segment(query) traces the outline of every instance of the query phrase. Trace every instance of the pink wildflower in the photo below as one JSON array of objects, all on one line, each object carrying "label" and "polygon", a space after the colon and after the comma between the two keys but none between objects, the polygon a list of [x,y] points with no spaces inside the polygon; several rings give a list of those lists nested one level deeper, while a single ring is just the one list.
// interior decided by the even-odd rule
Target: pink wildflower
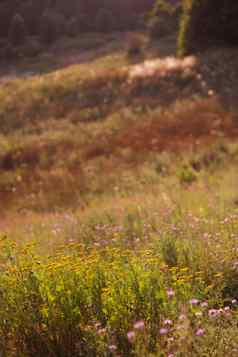
[{"label": "pink wildflower", "polygon": [[135,330],[143,330],[145,328],[145,324],[143,320],[142,320],[135,322],[134,327]]},{"label": "pink wildflower", "polygon": [[191,305],[198,305],[199,301],[198,299],[191,299],[190,302]]},{"label": "pink wildflower", "polygon": [[109,348],[110,352],[115,352],[117,350],[117,346],[115,345],[110,345]]},{"label": "pink wildflower", "polygon": [[216,317],[220,315],[220,311],[215,309],[210,309],[208,312],[209,317]]},{"label": "pink wildflower", "polygon": [[200,328],[196,331],[196,336],[200,337],[204,335],[205,332],[204,329]]},{"label": "pink wildflower", "polygon": [[165,335],[169,332],[167,328],[162,328],[159,330],[160,334],[161,335]]},{"label": "pink wildflower", "polygon": [[172,320],[168,319],[165,319],[163,322],[164,325],[172,325],[173,324]]},{"label": "pink wildflower", "polygon": [[130,331],[127,333],[127,337],[129,341],[129,342],[133,343],[135,341],[136,335],[134,331]]},{"label": "pink wildflower", "polygon": [[170,298],[174,297],[175,294],[172,288],[168,288],[170,289],[167,289],[167,296]]}]

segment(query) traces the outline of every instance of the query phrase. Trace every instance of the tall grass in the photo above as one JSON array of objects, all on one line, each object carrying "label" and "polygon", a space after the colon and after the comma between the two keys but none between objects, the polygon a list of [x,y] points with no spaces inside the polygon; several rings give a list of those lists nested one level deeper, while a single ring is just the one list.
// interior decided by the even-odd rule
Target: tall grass
[{"label": "tall grass", "polygon": [[[224,185],[233,182],[230,171],[227,177],[228,181],[221,181],[220,174],[216,170],[202,188],[199,183],[174,189],[169,186],[160,193],[150,186],[151,191],[125,198],[125,208],[121,198],[111,198],[111,206],[106,206],[105,201],[87,213],[57,215],[35,225],[30,216],[31,223],[28,229],[18,229],[16,239],[18,243],[13,243],[13,230],[1,238],[1,266],[0,325],[1,347],[6,356],[115,356],[192,356],[209,355],[223,356],[227,353],[232,356],[236,355],[238,341],[236,336],[238,287],[237,282],[237,210]],[[218,187],[223,187],[221,195],[217,197]],[[31,242],[19,244],[20,240]]]}]

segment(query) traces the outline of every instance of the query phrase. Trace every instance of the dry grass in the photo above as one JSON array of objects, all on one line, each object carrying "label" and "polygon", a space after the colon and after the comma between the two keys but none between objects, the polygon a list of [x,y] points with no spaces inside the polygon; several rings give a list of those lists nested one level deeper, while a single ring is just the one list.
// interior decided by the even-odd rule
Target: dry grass
[{"label": "dry grass", "polygon": [[114,53],[91,62],[56,71],[50,74],[25,80],[10,81],[0,86],[0,128],[4,134],[0,138],[0,196],[3,211],[10,207],[20,210],[29,209],[49,210],[84,205],[92,195],[99,195],[112,190],[120,172],[128,170],[139,170],[142,163],[162,152],[175,152],[196,151],[217,141],[222,137],[232,139],[237,137],[237,114],[222,107],[219,97],[215,97],[199,73],[207,67],[194,58],[179,60],[171,57],[163,59],[150,60],[136,65],[129,64],[123,52],[118,55]]}]

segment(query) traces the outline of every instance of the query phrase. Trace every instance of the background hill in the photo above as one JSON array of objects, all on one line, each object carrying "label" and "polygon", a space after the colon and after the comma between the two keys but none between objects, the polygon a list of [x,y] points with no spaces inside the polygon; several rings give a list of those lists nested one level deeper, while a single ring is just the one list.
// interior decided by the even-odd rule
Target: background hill
[{"label": "background hill", "polygon": [[[129,29],[139,24],[139,17],[151,9],[154,0],[136,0],[126,1],[106,0],[102,1],[98,0],[71,0],[67,1],[57,0],[53,1],[45,0],[40,1],[34,0],[27,0],[23,1],[9,0],[6,1],[2,0],[0,6],[0,24],[0,37],[7,37],[11,22],[16,14],[19,14],[23,17],[28,34],[33,35],[39,35],[44,21],[44,16],[48,17],[49,22],[55,22],[55,26],[58,26],[61,32],[73,19],[80,32],[103,30],[103,24],[106,31]],[[107,14],[110,17],[107,25]]]}]

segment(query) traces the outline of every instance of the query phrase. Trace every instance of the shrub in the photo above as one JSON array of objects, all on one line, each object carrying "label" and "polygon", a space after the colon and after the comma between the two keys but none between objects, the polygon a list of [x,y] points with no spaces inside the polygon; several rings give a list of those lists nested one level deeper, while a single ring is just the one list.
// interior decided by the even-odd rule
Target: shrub
[{"label": "shrub", "polygon": [[233,0],[183,0],[183,11],[178,42],[178,55],[184,55],[215,43],[221,43],[238,44],[238,28],[237,24],[238,10],[238,3]]},{"label": "shrub", "polygon": [[176,5],[172,5],[164,0],[158,0],[155,4],[153,9],[149,16],[147,27],[149,33],[152,38],[156,38],[164,36],[176,30],[178,26],[178,21],[180,14],[180,6]]},{"label": "shrub", "polygon": [[26,37],[26,29],[24,20],[22,16],[18,14],[16,14],[13,18],[10,25],[8,37],[10,42],[13,46],[17,46],[22,45],[25,43]]},{"label": "shrub", "polygon": [[178,174],[181,184],[190,184],[197,180],[197,174],[193,168],[185,165],[179,172]]},{"label": "shrub", "polygon": [[5,57],[5,49],[9,42],[5,39],[0,39],[0,60],[4,59]]},{"label": "shrub", "polygon": [[131,35],[128,41],[127,48],[127,52],[128,56],[134,56],[139,55],[143,53],[143,50],[145,45],[145,41],[143,37],[139,35],[133,35],[132,37]]},{"label": "shrub", "polygon": [[83,13],[81,14],[77,17],[78,21],[78,30],[81,32],[85,32],[89,31],[91,27],[88,20],[89,20],[87,15]]},{"label": "shrub", "polygon": [[101,8],[99,11],[96,18],[96,22],[95,26],[97,31],[102,32],[108,32],[112,30],[113,24],[113,19],[112,14],[109,10]]},{"label": "shrub", "polygon": [[17,50],[13,46],[10,42],[7,42],[3,48],[2,49],[1,53],[1,57],[3,60],[7,60],[8,61],[15,60],[18,56]]},{"label": "shrub", "polygon": [[67,35],[71,36],[69,37],[73,37],[77,36],[77,35],[79,31],[79,26],[78,22],[76,18],[72,18],[68,21],[67,26],[67,30],[66,28]]},{"label": "shrub", "polygon": [[40,35],[42,42],[49,43],[50,43],[54,42],[57,38],[65,33],[66,28],[66,24],[64,16],[53,11],[49,9],[47,10],[46,10],[42,16],[40,30]]},{"label": "shrub", "polygon": [[154,39],[169,35],[170,34],[175,30],[174,22],[171,18],[167,18],[162,16],[163,17],[155,17],[149,20],[149,21],[147,24],[147,29],[151,38]]},{"label": "shrub", "polygon": [[35,57],[39,55],[42,51],[42,46],[38,40],[34,38],[29,38],[24,45],[20,48],[21,50],[22,55],[26,57]]}]

